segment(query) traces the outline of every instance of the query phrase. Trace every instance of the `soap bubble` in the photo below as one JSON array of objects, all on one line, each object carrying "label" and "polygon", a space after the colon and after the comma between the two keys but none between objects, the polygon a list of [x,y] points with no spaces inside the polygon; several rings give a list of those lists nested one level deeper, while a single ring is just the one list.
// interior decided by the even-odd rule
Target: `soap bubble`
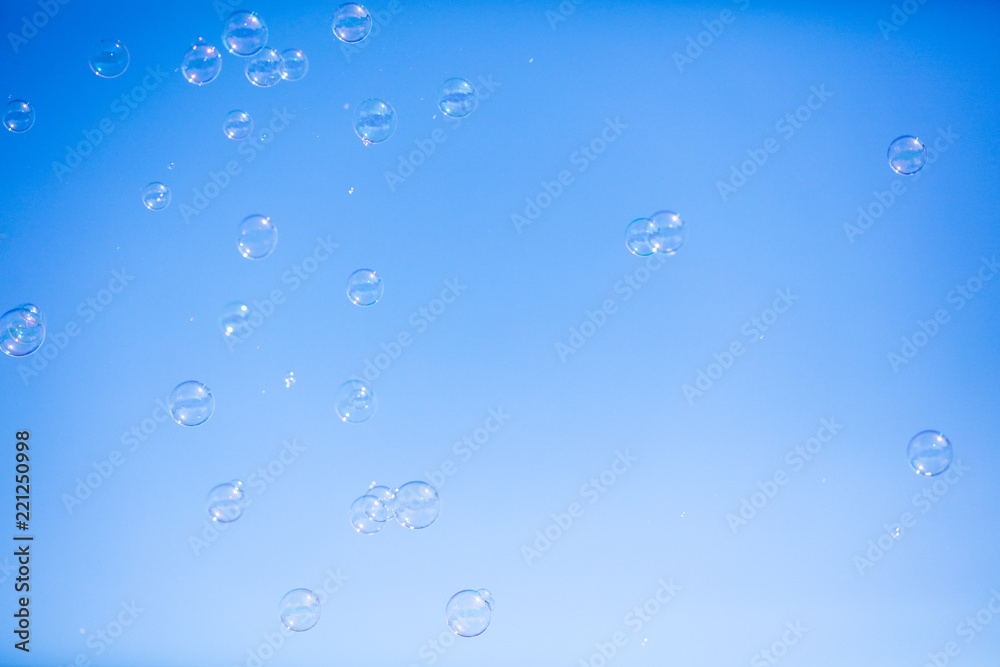
[{"label": "soap bubble", "polygon": [[392,136],[396,128],[396,116],[392,107],[385,101],[375,98],[371,98],[364,101],[356,107],[354,114],[354,128],[356,133],[366,145],[383,142]]},{"label": "soap bubble", "polygon": [[169,189],[165,184],[158,182],[152,182],[146,186],[142,194],[142,202],[150,211],[158,211],[167,207],[171,200],[171,193]]},{"label": "soap bubble", "polygon": [[339,6],[334,12],[332,27],[334,33],[337,38],[346,43],[358,43],[368,36],[372,28],[372,17],[368,10],[360,4],[354,3],[346,3]]},{"label": "soap bubble", "polygon": [[381,279],[374,270],[366,269],[361,269],[352,273],[348,278],[346,291],[350,301],[356,305],[364,307],[374,305],[383,295],[383,285]]},{"label": "soap bubble", "polygon": [[681,218],[675,212],[664,210],[653,214],[650,218],[659,229],[658,235],[655,241],[657,247],[656,252],[671,255],[684,244],[686,236],[686,228]]},{"label": "soap bubble", "polygon": [[395,491],[396,503],[396,511],[395,518],[400,525],[412,529],[423,529],[434,523],[440,514],[441,508],[441,500],[435,488],[426,482],[418,481],[413,481],[402,486]]},{"label": "soap bubble", "polygon": [[284,383],[286,388],[291,388],[295,384],[296,380],[294,376],[294,372],[290,371],[284,378]]},{"label": "soap bubble", "polygon": [[241,516],[245,508],[246,498],[241,486],[231,482],[217,485],[210,490],[207,499],[207,510],[212,519],[220,523],[228,523],[236,520]]},{"label": "soap bubble", "polygon": [[204,423],[210,418],[214,410],[214,398],[208,387],[198,381],[186,381],[176,386],[169,397],[169,409],[174,420],[180,425],[193,427]]},{"label": "soap bubble", "polygon": [[308,630],[316,625],[319,620],[321,612],[321,606],[318,597],[310,589],[300,588],[289,591],[281,600],[279,604],[279,611],[281,623],[290,630],[299,632]]},{"label": "soap bubble", "polygon": [[254,56],[247,61],[245,70],[248,80],[257,87],[270,87],[278,83],[281,79],[281,55],[273,48],[267,47],[262,49]]},{"label": "soap bubble", "polygon": [[223,28],[222,41],[227,50],[234,55],[245,57],[251,56],[259,52],[266,44],[268,36],[268,30],[263,20],[253,11],[240,10],[233,13],[227,18]]},{"label": "soap bubble", "polygon": [[241,110],[233,110],[226,115],[223,124],[223,130],[226,137],[237,141],[245,139],[250,136],[253,128],[253,121],[249,113]]},{"label": "soap bubble", "polygon": [[455,594],[448,602],[446,606],[446,620],[449,627],[456,635],[468,638],[480,635],[488,628],[492,617],[492,607],[476,590],[464,590]]},{"label": "soap bubble", "polygon": [[38,307],[29,303],[24,303],[4,313],[0,318],[0,350],[12,357],[21,357],[29,355],[36,351],[44,342],[46,330],[45,318]]},{"label": "soap bubble", "polygon": [[130,60],[127,48],[119,40],[101,40],[95,47],[91,53],[90,60],[90,66],[96,75],[106,78],[113,78],[119,76],[125,72]]},{"label": "soap bubble", "polygon": [[224,335],[228,337],[244,338],[248,337],[252,329],[249,322],[250,310],[246,304],[239,302],[232,302],[226,305],[220,318],[220,327]]},{"label": "soap bubble", "polygon": [[349,510],[349,520],[351,525],[355,531],[361,534],[372,534],[376,533],[385,525],[385,521],[378,521],[372,518],[368,513],[367,508],[375,506],[379,501],[375,496],[365,495],[356,499],[352,504]]},{"label": "soap bubble", "polygon": [[22,133],[27,131],[33,126],[35,119],[35,112],[29,103],[23,100],[16,99],[9,102],[6,106],[3,121],[4,126],[11,132],[16,133]]},{"label": "soap bubble", "polygon": [[477,594],[490,606],[491,610],[494,609],[495,605],[493,597],[490,591],[484,588],[485,589],[478,589]]},{"label": "soap bubble", "polygon": [[895,172],[901,175],[912,175],[920,171],[925,164],[927,151],[923,143],[916,137],[906,135],[897,138],[890,145],[888,152],[888,158],[890,166]]},{"label": "soap bubble", "polygon": [[222,55],[214,46],[199,43],[192,46],[186,53],[182,62],[182,74],[190,82],[196,85],[204,85],[214,80],[220,73],[222,66]]},{"label": "soap bubble", "polygon": [[948,469],[953,457],[953,449],[949,440],[940,431],[926,430],[915,435],[911,440],[907,449],[907,455],[910,463],[916,473],[925,476],[934,476],[942,473]]},{"label": "soap bubble", "polygon": [[644,257],[653,255],[659,248],[660,228],[653,220],[646,218],[639,218],[634,220],[627,226],[625,234],[626,244],[630,252],[635,255]]},{"label": "soap bubble", "polygon": [[362,498],[369,499],[363,506],[364,511],[367,516],[374,521],[382,523],[387,521],[395,516],[395,512],[396,500],[394,492],[388,487],[384,486],[372,486]]},{"label": "soap bubble", "polygon": [[281,78],[287,81],[296,81],[301,79],[306,75],[308,68],[308,60],[303,51],[299,49],[287,49],[281,53],[281,59],[280,74]]},{"label": "soap bubble", "polygon": [[246,258],[254,260],[262,259],[270,255],[276,246],[277,238],[277,232],[276,228],[269,218],[264,216],[255,214],[244,219],[238,229],[237,243],[239,252]]},{"label": "soap bubble", "polygon": [[377,407],[377,400],[371,388],[363,382],[356,380],[349,380],[341,385],[337,392],[335,408],[339,417],[345,422],[356,423],[363,423],[372,417]]},{"label": "soap bubble", "polygon": [[478,95],[473,85],[464,78],[450,78],[442,83],[438,90],[438,105],[442,112],[449,117],[460,118],[467,116],[477,108],[478,102]]}]

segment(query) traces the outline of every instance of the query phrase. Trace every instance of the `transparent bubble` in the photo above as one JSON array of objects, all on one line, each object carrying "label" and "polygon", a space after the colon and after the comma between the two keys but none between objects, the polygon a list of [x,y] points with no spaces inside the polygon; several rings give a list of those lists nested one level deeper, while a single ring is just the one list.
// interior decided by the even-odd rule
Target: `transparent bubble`
[{"label": "transparent bubble", "polygon": [[246,62],[246,76],[251,83],[259,87],[270,87],[281,81],[281,67],[282,61],[281,56],[275,49],[267,47],[262,49]]},{"label": "transparent bubble", "polygon": [[308,59],[302,50],[298,49],[287,49],[281,53],[281,59],[280,74],[281,78],[287,81],[296,81],[301,79],[306,75],[308,68]]},{"label": "transparent bubble", "polygon": [[396,513],[395,518],[400,525],[412,529],[420,529],[428,527],[436,521],[441,511],[441,500],[435,488],[426,482],[418,481],[413,481],[402,486],[395,491],[396,501]]},{"label": "transparent bubble", "polygon": [[253,129],[253,121],[249,113],[241,110],[233,110],[226,115],[223,124],[223,130],[226,137],[237,141],[245,139],[250,136]]},{"label": "transparent bubble", "polygon": [[214,398],[208,387],[198,381],[186,381],[176,386],[169,397],[169,409],[174,420],[180,425],[193,427],[204,423],[210,418],[214,410]]},{"label": "transparent bubble", "polygon": [[279,611],[281,623],[290,630],[299,632],[308,630],[316,625],[319,620],[321,613],[320,600],[310,589],[300,588],[288,592],[281,600],[279,604]]},{"label": "transparent bubble", "polygon": [[220,73],[222,66],[222,56],[218,49],[213,46],[199,43],[192,46],[186,53],[183,59],[181,68],[184,77],[190,82],[196,85],[204,85],[214,80]]},{"label": "transparent bubble", "polygon": [[248,337],[252,329],[249,322],[250,310],[246,304],[239,302],[232,302],[226,305],[220,318],[220,327],[224,335],[228,337],[233,337],[242,339]]},{"label": "transparent bubble", "polygon": [[372,17],[367,9],[358,3],[346,3],[339,6],[334,12],[332,27],[335,36],[342,41],[348,43],[358,43],[368,36],[372,28]]},{"label": "transparent bubble", "polygon": [[653,214],[650,218],[659,229],[659,234],[655,242],[657,246],[656,252],[672,255],[683,245],[686,237],[686,228],[681,218],[675,212],[664,210]]},{"label": "transparent bubble", "polygon": [[918,138],[906,135],[899,137],[892,142],[888,150],[888,158],[890,167],[897,173],[903,175],[913,175],[922,169],[926,161],[926,148]]},{"label": "transparent bubble", "polygon": [[278,235],[276,228],[269,218],[257,214],[246,217],[239,226],[237,242],[239,252],[246,258],[254,260],[263,259],[272,253],[276,245]]},{"label": "transparent bubble", "polygon": [[21,357],[29,355],[36,351],[44,342],[46,330],[45,318],[38,307],[29,303],[24,303],[4,313],[0,318],[0,350],[12,357]]},{"label": "transparent bubble", "polygon": [[255,12],[242,10],[233,13],[227,18],[223,27],[222,40],[225,47],[231,54],[244,57],[252,56],[265,47],[268,37],[268,30],[263,20]]},{"label": "transparent bubble", "polygon": [[35,112],[29,103],[23,100],[11,100],[6,106],[3,121],[4,126],[11,132],[16,133],[21,133],[25,132],[31,128],[35,121]]},{"label": "transparent bubble", "polygon": [[365,307],[373,305],[382,297],[384,288],[381,279],[374,270],[366,269],[361,269],[352,273],[348,278],[346,291],[350,301],[356,305]]},{"label": "transparent bubble", "polygon": [[363,506],[366,515],[374,521],[382,523],[387,521],[395,516],[395,512],[396,500],[394,492],[389,487],[383,486],[372,486],[363,498],[370,499]]},{"label": "transparent bubble", "polygon": [[377,400],[372,388],[359,380],[349,380],[338,388],[335,407],[338,415],[344,422],[355,423],[363,423],[372,417],[377,407]]},{"label": "transparent bubble", "polygon": [[365,495],[356,499],[352,504],[349,511],[349,520],[351,525],[355,531],[361,534],[373,534],[378,532],[385,525],[384,521],[377,521],[371,518],[365,509],[379,502],[375,496]]},{"label": "transparent bubble", "polygon": [[119,76],[125,72],[130,60],[127,48],[119,40],[102,40],[94,47],[90,57],[90,66],[96,75],[106,78],[113,78]]},{"label": "transparent bubble", "polygon": [[168,206],[171,200],[171,193],[169,189],[165,184],[158,182],[153,182],[146,186],[142,194],[142,202],[149,210],[154,211],[162,210]]},{"label": "transparent bubble", "polygon": [[457,635],[463,637],[474,637],[483,633],[488,627],[492,618],[492,606],[474,590],[464,590],[455,594],[448,602],[446,606],[446,621],[451,630]]},{"label": "transparent bubble", "polygon": [[477,594],[490,606],[491,610],[494,609],[495,605],[493,597],[490,591],[486,588],[477,590]]},{"label": "transparent bubble", "polygon": [[478,102],[478,95],[473,85],[468,81],[462,78],[450,78],[442,83],[438,90],[438,106],[445,115],[456,118],[461,118],[467,116],[477,108]]},{"label": "transparent bubble", "polygon": [[948,469],[953,457],[953,449],[949,440],[941,432],[930,430],[919,433],[912,438],[908,446],[907,452],[908,460],[917,474],[928,476],[934,476],[942,473]]},{"label": "transparent bubble", "polygon": [[291,388],[295,384],[296,380],[294,376],[294,372],[290,371],[284,378],[284,383],[286,388]]},{"label": "transparent bubble", "polygon": [[646,218],[638,218],[627,226],[625,234],[626,244],[630,252],[638,256],[651,256],[656,252],[659,246],[660,228],[653,220]]},{"label": "transparent bubble", "polygon": [[246,501],[241,482],[239,485],[230,482],[217,485],[210,490],[207,499],[207,509],[210,516],[213,520],[222,523],[227,523],[237,520],[244,511]]},{"label": "transparent bubble", "polygon": [[396,116],[392,107],[385,101],[375,98],[371,98],[364,101],[356,107],[354,114],[354,127],[356,133],[366,145],[383,142],[392,136],[396,128]]}]

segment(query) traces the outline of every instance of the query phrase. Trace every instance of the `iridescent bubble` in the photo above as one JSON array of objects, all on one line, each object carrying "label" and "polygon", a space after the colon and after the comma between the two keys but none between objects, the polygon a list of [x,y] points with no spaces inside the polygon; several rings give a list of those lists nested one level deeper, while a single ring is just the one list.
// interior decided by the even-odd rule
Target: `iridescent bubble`
[{"label": "iridescent bubble", "polygon": [[106,78],[113,78],[119,76],[125,72],[130,60],[127,48],[119,40],[102,40],[94,47],[90,57],[90,66],[96,75]]},{"label": "iridescent bubble", "polygon": [[675,212],[664,210],[653,214],[650,218],[659,229],[659,236],[655,239],[656,251],[671,256],[683,245],[686,237],[686,228],[681,218]]},{"label": "iridescent bubble", "polygon": [[241,110],[233,110],[226,115],[223,124],[223,130],[226,137],[237,141],[245,139],[250,136],[253,129],[253,121],[249,113]]},{"label": "iridescent bubble", "polygon": [[281,623],[290,630],[299,632],[308,630],[316,625],[321,615],[321,606],[318,597],[310,589],[300,588],[289,591],[281,600],[279,604],[279,611]]},{"label": "iridescent bubble", "polygon": [[277,243],[277,232],[276,228],[269,218],[264,216],[255,214],[244,219],[238,229],[237,243],[239,252],[246,258],[254,260],[263,259],[272,253]]},{"label": "iridescent bubble", "polygon": [[356,380],[349,380],[341,385],[337,391],[335,408],[339,417],[345,422],[354,423],[363,423],[372,417],[377,407],[377,399],[372,389],[363,382]]},{"label": "iridescent bubble", "polygon": [[245,57],[251,56],[259,52],[266,44],[268,37],[268,30],[263,20],[255,12],[242,10],[233,13],[227,18],[223,28],[222,41],[227,50],[234,55]]},{"label": "iridescent bubble", "polygon": [[897,138],[890,145],[888,152],[888,158],[890,166],[895,172],[901,175],[913,175],[922,169],[926,161],[926,149],[923,143],[916,137],[906,135]]},{"label": "iridescent bubble", "polygon": [[3,121],[4,126],[11,132],[16,133],[21,133],[25,132],[31,128],[35,121],[35,112],[29,103],[23,100],[16,99],[9,102],[6,106]]},{"label": "iridescent bubble", "polygon": [[928,476],[934,476],[942,473],[948,469],[953,457],[953,449],[949,440],[941,432],[930,430],[919,433],[912,438],[908,446],[907,452],[908,460],[917,474]]},{"label": "iridescent bubble", "polygon": [[402,486],[395,491],[396,501],[396,507],[395,520],[403,526],[412,529],[421,529],[429,526],[436,521],[441,511],[441,500],[435,488],[426,482],[418,481],[413,481]]},{"label": "iridescent bubble", "polygon": [[41,346],[45,339],[46,327],[44,316],[38,307],[29,303],[24,303],[4,313],[0,318],[0,350],[12,357],[21,357],[29,355],[34,352]]},{"label": "iridescent bubble", "polygon": [[370,499],[362,505],[366,515],[374,521],[382,523],[387,521],[395,516],[395,512],[396,500],[394,492],[388,486],[372,486],[362,498]]},{"label": "iridescent bubble", "polygon": [[199,43],[192,46],[186,53],[183,59],[181,68],[184,77],[190,82],[196,85],[204,85],[214,80],[220,73],[222,66],[222,55],[214,46]]},{"label": "iridescent bubble", "polygon": [[273,48],[267,47],[262,49],[246,62],[246,76],[251,83],[259,87],[270,87],[281,81],[281,55]]},{"label": "iridescent bubble", "polygon": [[456,635],[467,638],[481,635],[488,627],[492,618],[492,607],[476,590],[464,590],[455,594],[448,602],[446,606],[446,620],[449,627]]},{"label": "iridescent bubble", "polygon": [[171,200],[171,193],[169,189],[165,184],[158,182],[152,182],[146,186],[142,194],[142,202],[149,210],[154,211],[162,210],[168,206]]},{"label": "iridescent bubble", "polygon": [[296,81],[301,79],[306,75],[308,68],[308,59],[302,50],[298,49],[287,49],[281,53],[281,59],[280,74],[281,78],[287,81]]},{"label": "iridescent bubble", "polygon": [[356,499],[352,504],[349,510],[349,520],[351,525],[355,531],[361,534],[372,534],[376,533],[385,525],[384,521],[377,521],[370,517],[365,509],[379,502],[375,496],[365,495]]},{"label": "iridescent bubble", "polygon": [[653,220],[646,218],[638,218],[630,223],[626,229],[625,236],[626,244],[630,252],[638,256],[651,256],[656,252],[659,246],[660,228]]},{"label": "iridescent bubble", "polygon": [[214,398],[208,387],[198,381],[186,381],[176,386],[170,396],[168,401],[171,415],[178,424],[185,426],[197,426],[207,421],[211,416],[214,410]]},{"label": "iridescent bubble", "polygon": [[220,318],[220,327],[224,335],[228,337],[233,337],[242,339],[248,337],[252,329],[249,322],[250,310],[246,304],[239,302],[232,302],[226,305]]},{"label": "iridescent bubble", "polygon": [[372,19],[368,10],[360,4],[354,3],[344,3],[337,8],[333,16],[332,28],[336,37],[345,43],[358,43],[368,36],[372,28]]},{"label": "iridescent bubble", "polygon": [[366,145],[383,142],[392,136],[396,128],[396,116],[392,107],[385,101],[375,98],[371,98],[364,101],[356,107],[354,114],[354,128],[356,133]]},{"label": "iridescent bubble", "polygon": [[207,509],[212,520],[222,523],[229,523],[241,517],[245,507],[246,499],[241,485],[230,482],[217,485],[210,490],[207,499]]},{"label": "iridescent bubble", "polygon": [[381,279],[374,270],[366,269],[361,269],[352,273],[348,278],[346,291],[350,301],[356,305],[365,307],[373,305],[382,297],[384,288]]},{"label": "iridescent bubble", "polygon": [[478,102],[478,95],[473,85],[468,81],[462,78],[450,78],[442,83],[438,90],[438,105],[442,112],[449,117],[460,118],[467,116],[477,108]]}]

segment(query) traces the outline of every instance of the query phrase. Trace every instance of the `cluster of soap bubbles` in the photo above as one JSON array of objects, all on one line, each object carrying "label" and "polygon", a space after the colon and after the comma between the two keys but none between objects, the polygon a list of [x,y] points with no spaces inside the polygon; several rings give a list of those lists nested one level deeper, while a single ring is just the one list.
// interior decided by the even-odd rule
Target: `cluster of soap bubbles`
[{"label": "cluster of soap bubbles", "polygon": [[464,590],[457,593],[447,602],[445,611],[447,625],[457,636],[469,638],[480,635],[487,629],[491,621],[494,604],[494,600],[489,590],[485,589],[477,590]]},{"label": "cluster of soap bubbles", "polygon": [[681,218],[674,211],[663,210],[655,213],[647,218],[639,218],[632,221],[626,228],[625,234],[626,246],[631,253],[638,256],[645,257],[658,253],[666,255],[672,255],[683,245],[686,235],[686,228]]},{"label": "cluster of soap bubbles", "polygon": [[389,487],[373,485],[361,496],[352,502],[349,511],[349,522],[356,532],[363,534],[373,534],[379,532],[384,525],[392,519],[403,527],[416,530],[426,528],[436,521],[441,511],[441,501],[437,490],[431,485],[422,481],[412,481],[392,491]]}]

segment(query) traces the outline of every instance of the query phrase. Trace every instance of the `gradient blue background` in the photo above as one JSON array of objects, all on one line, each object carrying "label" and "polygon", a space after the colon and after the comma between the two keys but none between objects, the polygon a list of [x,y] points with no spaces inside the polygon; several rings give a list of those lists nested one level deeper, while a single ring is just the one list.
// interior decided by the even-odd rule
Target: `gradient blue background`
[{"label": "gradient blue background", "polygon": [[[329,570],[347,577],[313,630],[285,638],[268,665],[578,665],[620,630],[628,639],[609,665],[746,665],[796,620],[809,629],[781,665],[921,665],[952,640],[962,649],[951,665],[986,665],[1000,655],[1000,619],[965,644],[955,627],[1000,589],[996,560],[1000,415],[997,384],[1000,281],[991,281],[959,312],[945,298],[997,252],[998,121],[996,4],[930,0],[886,40],[877,24],[892,17],[891,3],[644,3],[631,7],[585,3],[552,28],[552,3],[417,3],[408,1],[358,50],[345,53],[329,29],[334,3],[243,2],[264,16],[275,48],[304,48],[311,65],[305,80],[259,90],[246,81],[241,60],[226,53],[219,80],[196,88],[178,73],[182,53],[200,36],[219,46],[220,20],[209,1],[151,4],[72,1],[15,54],[6,37],[0,45],[2,94],[31,101],[38,119],[27,134],[0,133],[0,310],[30,301],[44,309],[50,341],[71,322],[81,330],[36,376],[21,377],[40,356],[0,359],[2,490],[13,535],[13,433],[30,429],[32,462],[31,656],[13,650],[13,557],[1,558],[2,664],[178,665],[251,665],[266,635],[279,631],[277,603],[289,588],[320,588]],[[428,476],[450,459],[457,469],[442,486],[443,514],[429,530],[357,535],[347,523],[346,508],[373,480],[394,486]],[[622,243],[627,222],[666,207],[679,212],[689,227],[688,242],[627,302],[614,285],[643,265]],[[246,514],[197,553],[191,543],[209,524],[203,498],[213,485],[266,467],[292,439],[305,450],[260,492],[252,488]],[[925,514],[911,500],[935,481],[914,475],[904,455],[910,436],[924,429],[942,429],[968,472]],[[374,382],[380,408],[365,425],[343,424],[333,411],[335,389],[405,330],[414,341]],[[190,378],[212,387],[216,413],[198,429],[164,422],[132,452],[121,442],[178,383]],[[498,603],[490,629],[436,654],[426,642],[448,637],[443,605],[459,589],[491,588]],[[885,149],[901,133],[932,139],[949,126],[960,138],[916,179],[898,177],[886,166]],[[287,298],[245,344],[227,349],[217,321],[226,302],[262,300],[277,288]],[[262,128],[277,107],[295,115],[250,162],[220,130],[225,112],[245,108]],[[452,75],[500,84],[462,124],[445,123],[434,103],[438,84]],[[394,105],[399,127],[389,142],[365,148],[350,128],[352,107],[373,95]],[[252,212],[271,216],[281,235],[273,256],[251,263],[235,251],[236,225]],[[952,318],[914,359],[894,372],[885,357],[940,307]],[[90,48],[105,37],[125,42],[132,62],[121,78],[101,80],[86,65]],[[715,184],[771,136],[781,149],[725,203]],[[704,396],[688,403],[681,390],[735,340],[748,349]],[[850,244],[842,227],[898,179],[908,188],[870,230]],[[386,295],[369,310],[351,306],[343,292],[347,276],[361,266],[379,270]],[[779,469],[791,480],[735,535],[725,518]],[[520,234],[510,218],[565,168],[576,180]],[[607,298],[618,312],[564,364],[554,349]],[[62,182],[51,167],[105,117],[116,129]],[[529,566],[521,549],[574,501],[585,514]],[[785,454],[814,435],[824,416],[845,426],[801,472],[791,473]],[[185,223],[180,209],[231,159],[243,170],[204,211]],[[778,288],[801,297],[761,340],[749,341],[740,328],[770,305]],[[384,176],[439,127],[448,139],[393,192]],[[918,522],[862,575],[853,561],[906,511]],[[814,84],[835,94],[787,141],[774,124],[806,101]],[[727,8],[736,18],[680,73],[672,58]],[[81,505],[68,512],[64,498],[117,449],[125,460]],[[123,121],[110,105],[140,82],[148,66],[170,75]],[[580,490],[626,449],[639,460],[591,505]],[[662,577],[683,589],[636,633],[624,617],[655,594]],[[581,174],[570,159],[598,135],[610,117],[628,128]],[[511,419],[467,462],[452,447],[482,426],[492,407]],[[313,253],[319,236],[340,246],[297,290],[281,277]],[[409,319],[438,297],[448,279],[468,289],[422,332]],[[92,322],[82,314],[116,269],[135,277]],[[96,636],[133,600],[144,611],[98,656]],[[152,180],[168,183],[174,200],[162,213],[145,210],[139,193]],[[0,31],[18,31],[37,3],[16,0],[0,7]]]}]

